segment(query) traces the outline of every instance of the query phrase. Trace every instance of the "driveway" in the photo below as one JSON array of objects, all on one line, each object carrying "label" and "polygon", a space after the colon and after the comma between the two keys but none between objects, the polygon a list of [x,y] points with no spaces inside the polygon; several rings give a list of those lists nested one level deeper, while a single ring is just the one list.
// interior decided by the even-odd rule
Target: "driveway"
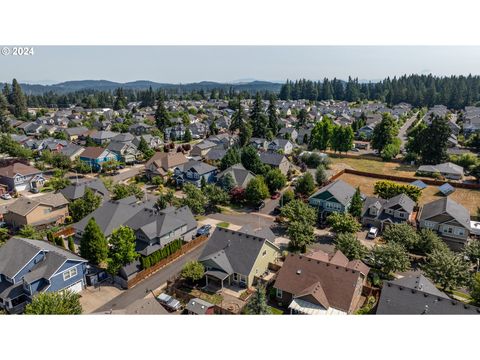
[{"label": "driveway", "polygon": [[198,259],[206,243],[203,243],[197,248],[181,257],[141,282],[134,287],[124,291],[120,294],[108,302],[93,311],[96,312],[116,311],[129,308],[135,302],[146,297],[151,291],[156,289],[163,285],[170,279],[172,279],[180,273],[184,265],[189,261]]},{"label": "driveway", "polygon": [[111,177],[114,183],[116,183],[124,181],[134,177],[144,170],[144,164],[139,164],[132,167],[123,169],[118,172],[120,173]]},{"label": "driveway", "polygon": [[416,113],[406,121],[399,130],[398,138],[399,137],[401,141],[401,148],[404,148],[407,141],[408,140],[407,135],[407,131],[408,129],[416,119],[417,115],[417,113]]}]

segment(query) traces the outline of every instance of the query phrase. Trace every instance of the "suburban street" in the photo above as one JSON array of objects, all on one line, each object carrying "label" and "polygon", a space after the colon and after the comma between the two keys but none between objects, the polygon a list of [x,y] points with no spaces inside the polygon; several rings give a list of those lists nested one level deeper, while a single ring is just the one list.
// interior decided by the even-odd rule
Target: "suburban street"
[{"label": "suburban street", "polygon": [[192,251],[179,258],[156,273],[139,283],[134,287],[123,292],[118,296],[96,310],[94,312],[108,312],[111,310],[119,310],[125,308],[134,302],[145,297],[149,291],[154,290],[166,283],[170,279],[179,273],[188,261],[198,259],[205,245],[205,243]]},{"label": "suburban street", "polygon": [[416,113],[413,115],[407,120],[399,130],[398,138],[399,137],[401,141],[401,148],[403,149],[408,139],[407,136],[407,130],[416,119],[418,113]]}]

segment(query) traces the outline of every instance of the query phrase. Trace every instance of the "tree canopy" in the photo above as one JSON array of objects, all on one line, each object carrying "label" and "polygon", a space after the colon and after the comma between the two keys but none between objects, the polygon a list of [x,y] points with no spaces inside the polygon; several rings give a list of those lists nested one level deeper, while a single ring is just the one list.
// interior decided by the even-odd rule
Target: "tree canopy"
[{"label": "tree canopy", "polygon": [[57,292],[42,292],[34,296],[31,303],[26,305],[25,314],[30,315],[78,315],[82,314],[82,307],[79,300],[80,296],[78,294],[68,290]]}]

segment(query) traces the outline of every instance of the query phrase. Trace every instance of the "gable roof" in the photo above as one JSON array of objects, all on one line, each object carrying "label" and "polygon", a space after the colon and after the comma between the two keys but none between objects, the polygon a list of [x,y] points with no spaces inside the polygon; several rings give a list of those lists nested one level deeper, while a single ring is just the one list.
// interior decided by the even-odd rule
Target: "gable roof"
[{"label": "gable roof", "polygon": [[84,196],[86,187],[94,191],[93,192],[102,196],[102,198],[109,198],[109,192],[102,181],[99,179],[95,179],[91,180],[88,180],[74,183],[58,191],[63,194],[67,199],[71,201],[75,200]]},{"label": "gable roof", "polygon": [[381,315],[406,314],[418,315],[421,314],[468,314],[472,315],[476,314],[480,314],[480,308],[475,307],[450,298],[445,294],[437,289],[434,284],[422,275],[407,277],[392,281],[384,281],[376,313]]},{"label": "gable roof", "polygon": [[69,259],[79,261],[86,262],[86,260],[64,249],[60,248],[42,240],[35,240],[17,237],[13,237],[4,244],[0,249],[0,273],[8,276],[12,278],[40,252],[43,251],[49,254],[45,261],[38,263],[26,277],[29,281],[39,276],[48,278],[55,273],[64,262]]},{"label": "gable roof", "polygon": [[187,310],[196,314],[205,314],[206,312],[209,308],[214,307],[214,305],[208,302],[198,298],[192,298],[188,303],[186,307]]},{"label": "gable roof", "polygon": [[262,162],[262,163],[273,166],[279,166],[285,158],[288,162],[288,160],[285,156],[285,155],[274,152],[263,152],[259,155]]},{"label": "gable roof", "polygon": [[450,198],[446,197],[431,202],[424,205],[420,213],[419,218],[420,221],[425,220],[434,217],[443,213],[447,213],[449,215],[466,228],[470,230],[470,215],[467,209],[461,205],[457,203]]},{"label": "gable roof", "polygon": [[23,164],[24,163],[16,162],[18,163],[11,164],[11,165],[0,168],[0,176],[8,177],[9,178],[13,178],[16,174],[27,175],[31,175],[41,173],[41,171],[31,166]]},{"label": "gable roof", "polygon": [[182,164],[181,164],[177,166],[180,170],[184,172],[189,170],[192,169],[196,172],[201,175],[204,174],[217,170],[217,167],[208,164],[201,161],[193,160],[191,160],[186,163]]},{"label": "gable roof", "polygon": [[100,147],[86,147],[84,151],[82,152],[81,157],[86,158],[95,159],[101,156],[105,150],[104,148]]},{"label": "gable roof", "polygon": [[255,174],[244,168],[245,167],[241,164],[235,164],[226,169],[218,174],[217,177],[219,179],[226,175],[226,174],[230,174],[233,178],[237,186],[244,188],[246,187],[249,181],[255,177]]},{"label": "gable roof", "polygon": [[339,179],[323,187],[314,194],[309,197],[314,198],[318,195],[323,193],[327,191],[340,203],[345,206],[350,202],[356,190],[349,184],[344,181]]},{"label": "gable roof", "polygon": [[369,271],[368,267],[360,261],[350,261],[339,251],[332,255],[320,251],[309,255],[303,255],[291,254],[287,256],[282,267],[278,273],[274,287],[291,294],[296,298],[311,295],[321,305],[327,309],[330,307],[343,311],[348,312],[352,310],[356,287],[359,279],[366,277]]},{"label": "gable roof", "polygon": [[235,272],[244,275],[249,275],[260,252],[265,243],[269,243],[273,247],[279,249],[267,239],[236,231],[217,227],[209,239],[200,257],[200,261],[212,260],[218,264],[227,273]]},{"label": "gable roof", "polygon": [[177,166],[188,162],[188,160],[182,152],[156,152],[152,158],[145,164],[145,167],[148,168],[153,164],[157,167],[159,167],[166,171]]},{"label": "gable roof", "polygon": [[50,206],[54,208],[68,204],[68,200],[60,193],[49,193],[44,195],[38,196],[33,198],[21,197],[11,204],[7,206],[7,210],[12,213],[19,214],[17,215],[25,216],[37,207],[43,205]]}]

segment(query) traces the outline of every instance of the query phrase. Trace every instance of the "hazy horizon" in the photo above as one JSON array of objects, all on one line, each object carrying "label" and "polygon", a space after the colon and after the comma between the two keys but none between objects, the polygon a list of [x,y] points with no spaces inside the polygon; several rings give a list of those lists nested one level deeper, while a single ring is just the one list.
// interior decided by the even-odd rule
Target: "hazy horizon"
[{"label": "hazy horizon", "polygon": [[284,82],[288,79],[306,78],[312,80],[335,77],[344,80],[351,76],[363,81],[376,81],[389,77],[413,74],[431,74],[441,76],[480,74],[480,46],[475,46],[34,46],[35,55],[31,56],[0,56],[0,82],[9,82],[14,78],[23,83],[49,85],[67,81],[90,80],[104,80],[122,83],[143,80],[165,83],[181,84],[204,81],[228,83],[254,81]]}]

